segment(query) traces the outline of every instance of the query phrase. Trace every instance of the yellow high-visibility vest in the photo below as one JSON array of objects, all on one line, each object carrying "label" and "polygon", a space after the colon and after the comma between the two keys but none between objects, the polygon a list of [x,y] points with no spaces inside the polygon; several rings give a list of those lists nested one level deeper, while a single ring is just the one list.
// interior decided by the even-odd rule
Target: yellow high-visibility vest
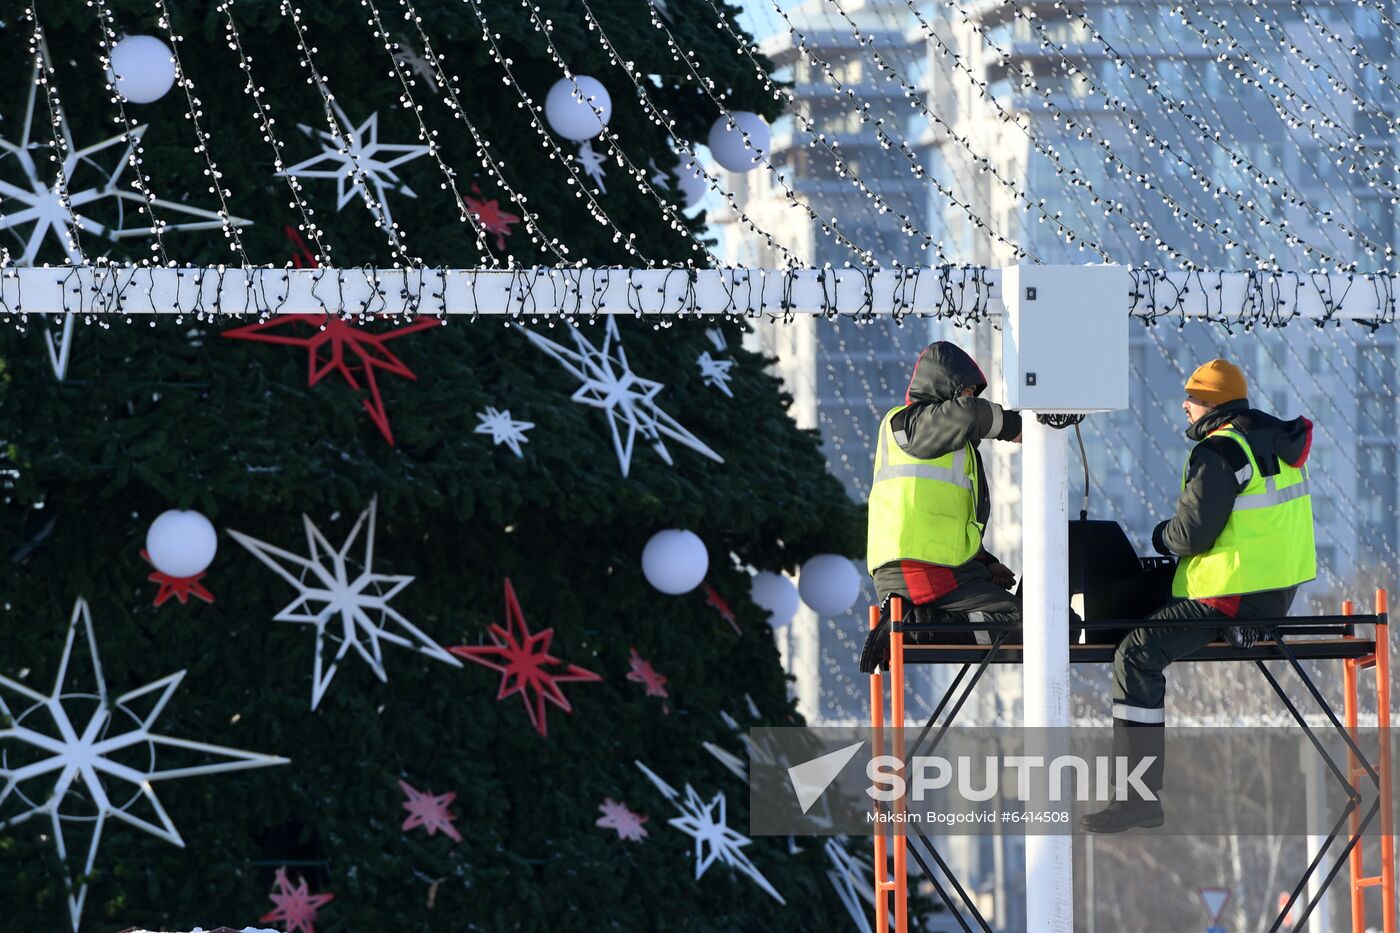
[{"label": "yellow high-visibility vest", "polygon": [[[1316,558],[1313,518],[1306,466],[1300,470],[1279,459],[1279,473],[1265,478],[1254,453],[1244,437],[1227,424],[1209,436],[1222,435],[1239,444],[1248,458],[1252,473],[1247,487],[1238,494],[1226,526],[1208,551],[1182,559],[1177,566],[1173,584],[1174,597],[1201,598],[1246,594],[1288,588],[1316,578]],[[1186,483],[1186,468],[1183,468],[1182,489]]]},{"label": "yellow high-visibility vest", "polygon": [[868,501],[867,565],[870,571],[892,561],[905,559],[952,567],[961,565],[980,552],[984,526],[976,520],[978,485],[975,451],[971,443],[934,459],[918,459],[907,454],[897,442],[891,420],[907,406],[899,406],[887,412],[880,426],[871,492]]}]

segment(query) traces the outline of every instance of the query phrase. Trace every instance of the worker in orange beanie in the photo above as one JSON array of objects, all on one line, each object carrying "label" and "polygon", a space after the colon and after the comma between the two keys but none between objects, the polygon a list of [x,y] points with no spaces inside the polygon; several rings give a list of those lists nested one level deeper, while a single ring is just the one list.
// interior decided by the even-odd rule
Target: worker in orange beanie
[{"label": "worker in orange beanie", "polygon": [[1239,647],[1247,647],[1262,634],[1246,620],[1286,616],[1299,585],[1317,576],[1313,520],[1306,464],[1312,441],[1312,423],[1305,417],[1286,422],[1249,406],[1245,376],[1235,364],[1217,358],[1197,368],[1186,382],[1183,410],[1189,423],[1185,436],[1195,444],[1186,461],[1174,516],[1155,527],[1152,544],[1159,553],[1178,558],[1170,599],[1149,617],[1167,620],[1222,620],[1222,627],[1136,628],[1120,642],[1115,653],[1113,699],[1114,753],[1144,763],[1146,796],[1139,791],[1079,820],[1081,828],[1096,833],[1162,825],[1163,811],[1156,794],[1161,790],[1165,753],[1164,745],[1166,666],[1223,636]]}]

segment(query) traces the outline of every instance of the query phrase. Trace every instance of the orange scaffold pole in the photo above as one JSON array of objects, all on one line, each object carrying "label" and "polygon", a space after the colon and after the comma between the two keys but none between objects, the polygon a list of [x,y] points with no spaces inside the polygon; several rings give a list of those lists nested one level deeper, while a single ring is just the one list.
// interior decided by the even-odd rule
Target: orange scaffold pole
[{"label": "orange scaffold pole", "polygon": [[[888,933],[888,900],[890,887],[886,857],[886,840],[881,823],[875,822],[873,839],[874,849],[873,877],[875,900],[875,933]],[[871,719],[873,735],[872,755],[877,757],[884,754],[884,729],[883,680],[878,664],[870,677]],[[869,626],[872,631],[878,628],[880,621],[880,609],[878,605],[869,606]]]},{"label": "orange scaffold pole", "polygon": [[1376,647],[1375,659],[1378,707],[1379,758],[1381,835],[1380,840],[1381,859],[1380,884],[1382,891],[1382,912],[1384,933],[1397,933],[1397,904],[1395,848],[1395,829],[1393,812],[1391,747],[1389,731],[1391,723],[1390,670],[1390,642],[1388,620],[1388,592],[1378,588],[1375,596],[1376,604],[1375,611],[1382,624],[1377,624],[1375,633]]}]

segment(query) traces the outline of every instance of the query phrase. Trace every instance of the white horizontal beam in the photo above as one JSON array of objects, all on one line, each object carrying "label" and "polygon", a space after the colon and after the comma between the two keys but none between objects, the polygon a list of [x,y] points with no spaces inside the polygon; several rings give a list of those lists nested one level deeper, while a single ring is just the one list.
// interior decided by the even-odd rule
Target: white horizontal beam
[{"label": "white horizontal beam", "polygon": [[[345,269],[86,267],[10,267],[0,268],[0,313],[160,314],[348,313],[585,316],[595,313],[641,314],[647,316],[828,313],[844,316],[926,314],[974,318],[1002,312],[999,269],[982,267],[920,267],[896,269],[707,269],[533,268],[504,271],[492,269]],[[1139,317],[1205,317],[1240,322],[1281,322],[1295,317],[1394,322],[1396,274],[1166,272],[1137,269],[1124,305]]]}]

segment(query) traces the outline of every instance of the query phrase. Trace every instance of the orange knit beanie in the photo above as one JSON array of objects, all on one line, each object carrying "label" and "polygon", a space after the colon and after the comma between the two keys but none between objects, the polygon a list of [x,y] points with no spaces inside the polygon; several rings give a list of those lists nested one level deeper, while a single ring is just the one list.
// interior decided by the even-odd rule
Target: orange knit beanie
[{"label": "orange knit beanie", "polygon": [[1215,406],[1231,401],[1247,398],[1247,385],[1245,377],[1239,368],[1224,359],[1215,359],[1198,367],[1187,380],[1185,388],[1188,395]]}]

